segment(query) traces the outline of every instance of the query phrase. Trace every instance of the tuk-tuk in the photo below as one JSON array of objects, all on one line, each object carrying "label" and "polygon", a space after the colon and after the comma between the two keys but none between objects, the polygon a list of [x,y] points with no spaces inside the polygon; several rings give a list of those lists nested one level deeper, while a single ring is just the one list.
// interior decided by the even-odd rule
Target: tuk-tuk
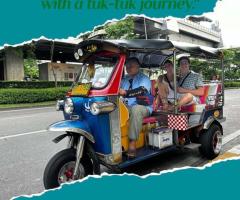
[{"label": "tuk-tuk", "polygon": [[[68,92],[64,100],[57,102],[57,110],[62,110],[64,115],[64,120],[53,124],[49,127],[49,131],[65,132],[53,140],[56,144],[67,136],[68,140],[68,147],[58,153],[50,160],[45,169],[44,176],[44,185],[46,189],[58,187],[62,183],[80,179],[88,175],[95,174],[100,174],[100,165],[103,165],[111,169],[120,171],[125,168],[174,149],[186,147],[187,148],[199,148],[202,155],[209,159],[215,158],[221,152],[223,129],[221,124],[225,119],[223,116],[224,94],[224,87],[223,83],[224,79],[223,56],[221,51],[212,48],[183,43],[172,42],[167,40],[87,40],[78,44],[74,54],[76,61],[82,64],[78,74],[71,88]],[[155,108],[151,116],[143,119],[143,126],[137,142],[137,155],[134,159],[129,159],[126,154],[128,150],[128,138],[129,112],[124,100],[119,94],[120,84],[125,72],[124,73],[125,60],[130,57],[137,57],[141,64],[142,69],[148,71],[152,69],[157,69],[168,59],[172,59],[174,66],[174,102],[175,108],[171,111],[162,111],[161,107]],[[218,60],[222,68],[222,73],[221,82],[217,83],[204,84],[204,96],[200,97],[201,104],[192,104],[181,107],[181,110],[177,109],[177,70],[176,57],[183,53],[187,53],[194,57],[204,59]],[[151,93],[156,99],[156,80],[152,80],[152,88]]]}]

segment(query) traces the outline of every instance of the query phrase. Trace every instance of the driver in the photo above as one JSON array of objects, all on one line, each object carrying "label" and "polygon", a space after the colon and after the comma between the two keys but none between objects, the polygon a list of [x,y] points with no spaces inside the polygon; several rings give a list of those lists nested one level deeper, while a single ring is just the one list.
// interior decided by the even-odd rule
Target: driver
[{"label": "driver", "polygon": [[145,75],[139,71],[140,65],[139,61],[137,58],[133,57],[129,58],[126,62],[126,68],[127,74],[123,79],[121,83],[120,95],[125,97],[127,101],[127,105],[129,110],[130,115],[129,134],[129,145],[128,154],[129,158],[134,158],[136,155],[136,142],[139,136],[140,130],[141,132],[142,126],[143,118],[149,116],[153,110],[152,105],[147,106],[141,105],[140,106],[137,102],[136,96],[135,98],[134,95],[130,95],[131,91],[137,91],[138,95],[140,92],[144,93],[143,89],[144,90],[150,93],[151,86],[151,82],[149,78]]}]

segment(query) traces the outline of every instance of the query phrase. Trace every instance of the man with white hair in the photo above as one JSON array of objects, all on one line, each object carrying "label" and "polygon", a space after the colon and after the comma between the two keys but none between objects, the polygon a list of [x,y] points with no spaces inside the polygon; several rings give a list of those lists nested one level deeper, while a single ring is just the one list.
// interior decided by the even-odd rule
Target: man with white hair
[{"label": "man with white hair", "polygon": [[[139,105],[139,104],[136,97],[140,94],[140,95],[146,93],[150,93],[151,87],[151,82],[149,78],[145,75],[139,71],[140,65],[139,61],[137,58],[133,57],[134,58],[129,58],[126,62],[126,68],[127,74],[123,79],[121,83],[121,88],[119,93],[127,100],[127,104],[129,111],[130,115],[129,132],[129,143],[128,156],[133,159],[136,155],[136,141],[138,140],[139,134],[142,128],[142,126],[143,118],[148,116],[152,113],[153,107],[152,109],[152,105]],[[135,92],[137,95],[132,94]]]}]

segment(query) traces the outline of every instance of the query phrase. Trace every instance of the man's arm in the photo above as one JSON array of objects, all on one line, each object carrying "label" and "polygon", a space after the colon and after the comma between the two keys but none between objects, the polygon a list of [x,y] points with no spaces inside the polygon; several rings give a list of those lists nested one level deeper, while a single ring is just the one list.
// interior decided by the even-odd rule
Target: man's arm
[{"label": "man's arm", "polygon": [[120,85],[119,95],[122,96],[126,96],[127,92],[124,88],[124,86],[125,82],[126,82],[124,78],[123,78]]},{"label": "man's arm", "polygon": [[190,93],[195,96],[203,96],[204,94],[204,86],[203,88],[204,84],[203,81],[202,76],[198,75],[200,74],[195,74],[195,88],[197,89],[187,89],[180,87],[179,87],[177,91],[180,93]]},{"label": "man's arm", "polygon": [[187,89],[180,87],[179,87],[177,91],[182,94],[183,93],[190,93],[195,96],[203,96],[204,94],[204,87],[200,87],[196,89],[193,90]]}]

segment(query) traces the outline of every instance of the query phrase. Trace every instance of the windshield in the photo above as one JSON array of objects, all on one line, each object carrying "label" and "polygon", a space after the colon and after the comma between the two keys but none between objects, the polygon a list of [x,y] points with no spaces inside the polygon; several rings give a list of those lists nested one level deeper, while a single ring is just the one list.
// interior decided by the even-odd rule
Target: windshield
[{"label": "windshield", "polygon": [[75,83],[76,84],[88,84],[90,83],[92,88],[98,89],[102,88],[106,86],[117,63],[118,59],[118,57],[114,56],[115,57],[94,55],[94,58],[92,58],[85,62],[85,63],[80,70],[76,78]]}]

